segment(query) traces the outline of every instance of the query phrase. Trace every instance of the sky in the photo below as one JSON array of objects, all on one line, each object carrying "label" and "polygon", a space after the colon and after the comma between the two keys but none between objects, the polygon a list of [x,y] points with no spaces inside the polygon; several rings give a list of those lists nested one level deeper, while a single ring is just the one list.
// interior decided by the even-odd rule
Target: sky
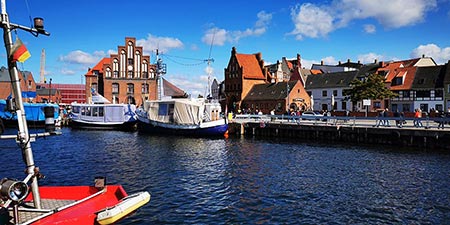
[{"label": "sky", "polygon": [[[51,78],[53,83],[84,84],[84,74],[103,58],[117,52],[117,46],[125,44],[125,37],[135,37],[139,46],[143,46],[145,55],[150,55],[153,64],[156,59],[156,49],[159,49],[161,59],[167,64],[167,73],[163,77],[193,96],[205,94],[208,81],[208,74],[220,82],[224,80],[224,71],[230,59],[232,47],[236,47],[237,52],[247,54],[261,53],[266,64],[272,64],[285,57],[289,59],[295,58],[297,54],[301,55],[303,68],[311,68],[312,64],[322,62],[332,65],[347,61],[369,63],[375,60],[382,61],[402,60],[424,56],[433,58],[437,64],[443,64],[450,60],[450,0],[338,0],[316,1],[272,0],[184,1],[179,0],[163,1],[133,0],[129,1],[82,0],[72,1],[50,0],[15,0],[6,2],[6,7],[11,23],[27,26],[31,26],[31,18],[40,17],[44,18],[45,28],[52,35],[35,37],[28,33],[20,30],[12,34],[14,40],[18,36],[31,52],[31,58],[18,65],[20,70],[32,71],[36,82],[39,82],[42,49],[45,49],[45,74],[47,81]],[[0,53],[3,60],[2,65],[6,66],[6,53]],[[208,68],[208,58],[213,60]]]}]

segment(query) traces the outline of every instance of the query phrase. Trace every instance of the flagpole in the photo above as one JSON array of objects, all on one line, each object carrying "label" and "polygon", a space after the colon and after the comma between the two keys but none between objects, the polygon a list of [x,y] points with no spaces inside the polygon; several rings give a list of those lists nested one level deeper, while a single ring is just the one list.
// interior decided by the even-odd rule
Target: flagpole
[{"label": "flagpole", "polygon": [[26,170],[27,176],[26,180],[31,176],[31,188],[33,195],[34,205],[36,209],[41,209],[41,200],[38,186],[37,173],[37,167],[35,167],[30,141],[30,139],[21,91],[20,85],[20,81],[17,68],[17,63],[12,60],[11,51],[13,44],[11,31],[15,29],[21,29],[29,32],[36,36],[39,34],[50,35],[43,29],[42,18],[35,19],[35,28],[30,28],[10,23],[6,9],[6,0],[1,0],[1,26],[4,33],[3,37],[6,50],[9,71],[13,94],[15,101],[18,125],[19,129],[17,137],[20,146],[22,150],[23,157],[27,167]]}]

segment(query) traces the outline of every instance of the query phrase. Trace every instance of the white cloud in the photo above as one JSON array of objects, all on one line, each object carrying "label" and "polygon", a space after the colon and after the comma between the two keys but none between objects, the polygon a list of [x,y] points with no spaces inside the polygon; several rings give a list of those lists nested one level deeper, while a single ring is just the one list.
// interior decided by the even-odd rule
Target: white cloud
[{"label": "white cloud", "polygon": [[428,44],[424,45],[419,46],[411,52],[410,56],[413,58],[418,58],[423,56],[421,55],[425,55],[427,57],[432,57],[438,65],[439,64],[443,64],[449,61],[450,59],[450,47],[441,48],[435,44]]},{"label": "white cloud", "polygon": [[380,61],[384,61],[386,57],[385,56],[374,53],[368,53],[366,54],[358,55],[357,58],[362,64],[373,63],[376,61],[374,60]]},{"label": "white cloud", "polygon": [[145,54],[151,54],[151,52],[157,49],[161,52],[167,53],[168,52],[172,49],[180,49],[184,47],[184,45],[179,39],[170,37],[161,37],[153,36],[152,34],[148,34],[147,38],[145,39],[140,39],[136,41],[136,45],[138,46],[142,46]]},{"label": "white cloud", "polygon": [[98,61],[102,58],[106,56],[106,54],[102,51],[97,51],[92,54],[84,52],[80,50],[75,50],[64,56],[59,56],[59,60],[70,64],[77,64],[90,65],[98,63]]},{"label": "white cloud", "polygon": [[341,24],[345,25],[352,20],[357,19],[374,18],[385,27],[390,28],[397,28],[405,26],[413,25],[424,20],[426,13],[437,6],[436,0],[380,0],[376,1],[370,0],[339,0],[334,5],[337,10],[336,16],[341,19]]},{"label": "white cloud", "polygon": [[312,4],[308,3],[300,5],[298,5],[291,10],[291,16],[293,23],[294,21],[295,29],[289,34],[295,35],[297,40],[302,40],[304,36],[312,38],[324,37],[329,33],[334,30],[333,21],[333,17],[327,11]]},{"label": "white cloud", "polygon": [[74,71],[69,69],[64,68],[60,70],[60,73],[64,75],[74,75],[78,73]]},{"label": "white cloud", "polygon": [[364,31],[369,34],[377,33],[376,32],[376,27],[374,25],[370,24],[366,24],[365,26],[364,24]]},{"label": "white cloud", "polygon": [[[301,5],[297,5],[291,9],[291,17],[295,27],[289,34],[295,35],[297,40],[301,40],[305,37],[314,38],[326,37],[331,32],[337,29],[348,26],[349,23],[355,20],[370,19],[376,19],[384,28],[398,28],[413,25],[423,21],[427,13],[433,10],[437,7],[437,0],[380,0],[376,1],[370,0],[336,0],[328,5],[318,5],[307,3]],[[366,25],[364,28],[368,33],[375,32],[374,26]]]},{"label": "white cloud", "polygon": [[264,11],[260,11],[257,15],[258,20],[255,23],[254,27],[245,29],[245,30],[228,31],[224,29],[215,27],[211,28],[207,30],[202,38],[202,42],[206,44],[210,44],[222,46],[227,42],[237,42],[241,39],[246,37],[255,36],[259,36],[263,34],[267,31],[269,25],[272,19],[272,14],[268,13]]}]

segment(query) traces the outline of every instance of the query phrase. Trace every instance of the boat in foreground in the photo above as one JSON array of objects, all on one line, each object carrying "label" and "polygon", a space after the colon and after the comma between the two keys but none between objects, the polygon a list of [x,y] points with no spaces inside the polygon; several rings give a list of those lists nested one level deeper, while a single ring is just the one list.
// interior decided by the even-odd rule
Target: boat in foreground
[{"label": "boat in foreground", "polygon": [[[37,137],[44,137],[57,134],[54,124],[49,123],[54,121],[46,118],[46,133],[33,134],[29,133],[21,90],[16,61],[27,51],[24,45],[13,45],[11,31],[17,29],[28,31],[36,36],[40,34],[49,35],[44,29],[42,18],[34,18],[34,29],[10,23],[6,11],[6,0],[1,0],[1,23],[4,33],[4,39],[8,61],[8,66],[14,99],[12,106],[17,116],[18,135],[0,135],[0,139],[15,139],[21,151],[23,160],[26,167],[25,172],[26,176],[23,180],[8,178],[0,179],[0,224],[30,224],[35,225],[40,224],[109,224],[114,223],[140,208],[150,200],[150,194],[146,191],[128,195],[121,185],[105,185],[105,178],[96,178],[94,186],[39,186],[39,180],[44,177],[35,163],[31,144]],[[9,168],[1,168],[0,162],[0,169],[6,170]]]},{"label": "boat in foreground", "polygon": [[204,99],[168,99],[166,100],[148,100],[144,102],[143,106],[137,109],[136,112],[138,119],[138,130],[142,132],[156,134],[168,134],[190,136],[223,136],[227,132],[228,124],[224,115],[222,115],[220,103],[214,102],[208,102]]},{"label": "boat in foreground", "polygon": [[93,104],[71,103],[71,111],[69,115],[70,121],[69,123],[72,128],[91,129],[120,130],[135,130],[137,123],[136,110],[136,106],[131,104]]}]

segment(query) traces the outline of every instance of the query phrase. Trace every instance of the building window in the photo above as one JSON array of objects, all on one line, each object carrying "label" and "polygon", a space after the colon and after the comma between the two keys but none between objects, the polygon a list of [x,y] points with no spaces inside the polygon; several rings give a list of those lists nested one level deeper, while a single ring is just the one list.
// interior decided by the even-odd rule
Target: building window
[{"label": "building window", "polygon": [[117,83],[113,83],[112,86],[112,94],[119,94],[119,84]]},{"label": "building window", "polygon": [[133,76],[134,72],[132,71],[128,71],[128,77],[126,78],[130,79],[134,77]]},{"label": "building window", "polygon": [[435,97],[438,98],[442,98],[443,96],[443,90],[438,89],[436,90],[435,91]]},{"label": "building window", "polygon": [[344,102],[340,102],[342,103],[342,107],[341,108],[342,110],[346,110],[347,108],[347,102],[343,101]]},{"label": "building window", "polygon": [[152,79],[155,79],[155,71],[152,69],[151,68],[149,75],[150,73],[150,77],[148,78]]},{"label": "building window", "polygon": [[327,91],[325,90],[323,91],[322,92],[322,97],[327,97]]},{"label": "building window", "polygon": [[32,81],[30,80],[28,80],[28,89],[31,89],[32,87]]},{"label": "building window", "polygon": [[111,68],[109,67],[106,68],[106,72],[105,76],[107,77],[111,77]]},{"label": "building window", "polygon": [[373,107],[376,109],[380,109],[381,107],[381,102],[377,101],[376,100],[373,104]]},{"label": "building window", "polygon": [[337,90],[333,90],[333,95],[336,97],[338,95],[338,91]]},{"label": "building window", "polygon": [[148,94],[149,92],[149,88],[148,90],[149,85],[147,83],[143,83],[145,84],[142,84],[142,87],[141,92],[144,94]]},{"label": "building window", "polygon": [[402,85],[403,81],[403,78],[401,77],[395,77],[392,81],[391,85],[394,86],[398,85]]},{"label": "building window", "polygon": [[134,94],[134,84],[129,83],[128,85],[127,83],[127,94]]},{"label": "building window", "polygon": [[129,58],[128,61],[128,65],[133,65],[134,61],[132,58]]},{"label": "building window", "polygon": [[91,90],[89,91],[94,92],[96,92],[97,94],[98,90],[98,86],[97,83],[92,83],[91,86]]}]

